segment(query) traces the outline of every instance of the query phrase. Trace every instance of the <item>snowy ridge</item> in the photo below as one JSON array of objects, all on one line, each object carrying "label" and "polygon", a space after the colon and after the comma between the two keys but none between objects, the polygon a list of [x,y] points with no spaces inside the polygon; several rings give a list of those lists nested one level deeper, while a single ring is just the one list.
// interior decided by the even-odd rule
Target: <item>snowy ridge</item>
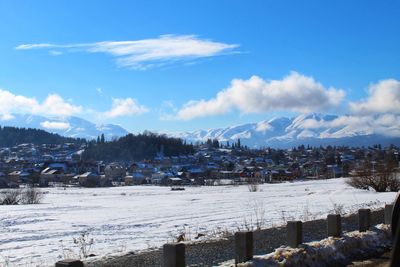
[{"label": "snowy ridge", "polygon": [[37,115],[31,115],[13,114],[9,120],[0,121],[0,125],[7,126],[42,129],[49,132],[56,133],[63,136],[78,138],[94,139],[103,134],[108,141],[116,137],[124,136],[129,133],[125,129],[118,125],[108,124],[98,125],[78,117],[73,116],[67,117],[63,117],[49,118]]},{"label": "snowy ridge", "polygon": [[[310,114],[302,114],[293,118],[279,117],[254,123],[250,123],[222,128],[206,130],[200,130],[188,132],[166,133],[168,136],[181,138],[191,143],[203,142],[209,139],[217,139],[223,142],[241,139],[241,143],[253,148],[260,147],[269,147],[290,148],[301,144],[314,146],[325,145],[367,146],[379,143],[383,145],[395,144],[400,146],[400,117],[391,115],[378,115],[371,117],[357,118],[350,116],[327,115],[316,113]],[[98,125],[78,117],[67,117],[49,118],[37,115],[29,115],[13,114],[10,118],[0,120],[0,125],[9,126],[41,129],[64,136],[94,139],[103,133],[108,140],[128,134],[126,130],[118,125],[110,124]]]},{"label": "snowy ridge", "polygon": [[262,121],[257,123],[251,123],[224,128],[169,134],[171,136],[178,137],[193,143],[198,142],[203,142],[209,139],[217,139],[222,142],[231,141],[235,141],[240,137],[241,143],[251,147],[275,147],[288,148],[302,144],[314,146],[325,145],[347,145],[356,146],[371,145],[379,143],[386,145],[391,143],[400,144],[400,124],[378,123],[383,120],[385,115],[368,118],[357,119],[351,116],[347,116],[327,115],[315,113],[310,114],[302,114],[293,118],[280,117]]}]

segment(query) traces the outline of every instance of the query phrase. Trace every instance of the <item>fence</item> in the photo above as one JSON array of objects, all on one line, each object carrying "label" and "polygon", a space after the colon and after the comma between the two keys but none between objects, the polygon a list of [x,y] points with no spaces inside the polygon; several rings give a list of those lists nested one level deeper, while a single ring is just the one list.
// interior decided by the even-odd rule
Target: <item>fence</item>
[{"label": "fence", "polygon": [[[391,256],[391,267],[400,266],[400,193],[399,193],[394,204],[389,204],[385,205],[384,214],[384,223],[390,225],[391,225],[393,237],[393,246]],[[238,232],[234,234],[235,254],[235,264],[248,261],[253,258],[254,251],[253,232],[248,231],[246,232]],[[171,243],[163,245],[163,261],[165,267],[179,267],[186,266],[185,251],[185,244],[181,243]],[[303,223],[300,221],[288,221],[286,227],[287,245],[291,247],[297,247],[303,243]],[[342,234],[342,219],[340,215],[336,214],[331,214],[327,216],[326,224],[327,230],[327,236],[340,237]],[[370,209],[360,209],[358,212],[358,231],[364,232],[370,229],[371,225],[371,213]],[[56,267],[62,267],[66,266],[73,267],[83,267],[84,265],[82,261],[76,260],[64,260],[56,263]]]}]

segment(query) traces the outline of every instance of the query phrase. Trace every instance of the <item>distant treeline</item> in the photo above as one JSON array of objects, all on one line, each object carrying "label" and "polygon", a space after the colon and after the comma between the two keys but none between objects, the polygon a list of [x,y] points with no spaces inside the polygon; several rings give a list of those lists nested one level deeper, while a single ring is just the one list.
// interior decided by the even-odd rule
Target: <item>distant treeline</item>
[{"label": "distant treeline", "polygon": [[9,127],[8,126],[2,127],[0,125],[0,147],[10,147],[21,144],[28,143],[32,143],[36,145],[47,144],[79,143],[77,144],[86,143],[86,140],[78,138],[74,138],[64,137],[57,134],[49,133],[43,130],[27,128],[23,128]]},{"label": "distant treeline", "polygon": [[113,141],[107,142],[101,137],[96,141],[92,141],[88,143],[88,147],[83,154],[83,159],[88,160],[119,161],[126,161],[148,159],[152,159],[158,154],[162,154],[165,156],[174,156],[192,154],[194,151],[193,145],[187,144],[181,139],[168,137],[164,135],[160,135],[152,133],[146,132],[145,133],[136,135],[130,134]]}]

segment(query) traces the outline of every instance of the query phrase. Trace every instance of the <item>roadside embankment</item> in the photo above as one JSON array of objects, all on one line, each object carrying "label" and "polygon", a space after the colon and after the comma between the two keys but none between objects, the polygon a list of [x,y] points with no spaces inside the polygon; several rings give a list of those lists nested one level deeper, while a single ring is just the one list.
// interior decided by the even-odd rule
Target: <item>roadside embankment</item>
[{"label": "roadside embankment", "polygon": [[[186,243],[186,264],[189,266],[214,266],[226,261],[233,259],[235,257],[234,238],[232,235],[220,240]],[[160,249],[138,252],[133,252],[122,255],[103,257],[97,257],[93,259],[89,259],[85,261],[85,266],[92,267],[109,267],[158,266],[163,266],[163,253],[161,247]],[[254,231],[254,255],[264,255],[272,252],[286,243],[286,227],[277,227]],[[326,219],[318,219],[320,220],[307,221],[303,223],[304,242],[308,242],[325,239],[327,237],[326,228]],[[354,231],[358,229],[358,214],[353,214],[342,217],[342,228],[344,233]],[[379,209],[371,212],[371,225],[375,225],[383,223],[384,217],[384,209]]]}]

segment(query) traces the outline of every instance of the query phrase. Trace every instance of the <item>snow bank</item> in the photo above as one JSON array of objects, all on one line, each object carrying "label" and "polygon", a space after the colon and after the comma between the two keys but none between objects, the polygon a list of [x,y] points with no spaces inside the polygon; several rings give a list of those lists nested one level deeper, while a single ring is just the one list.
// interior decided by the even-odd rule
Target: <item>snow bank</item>
[{"label": "snow bank", "polygon": [[[288,266],[336,266],[349,264],[349,260],[359,259],[361,257],[366,257],[371,256],[390,247],[391,241],[391,233],[388,225],[381,224],[366,232],[360,232],[356,231],[347,233],[340,238],[329,237],[320,241],[302,244],[299,248],[281,247],[269,254],[260,256],[255,256],[254,260],[236,265],[241,267]],[[220,266],[235,266],[233,260],[220,264]]]}]

